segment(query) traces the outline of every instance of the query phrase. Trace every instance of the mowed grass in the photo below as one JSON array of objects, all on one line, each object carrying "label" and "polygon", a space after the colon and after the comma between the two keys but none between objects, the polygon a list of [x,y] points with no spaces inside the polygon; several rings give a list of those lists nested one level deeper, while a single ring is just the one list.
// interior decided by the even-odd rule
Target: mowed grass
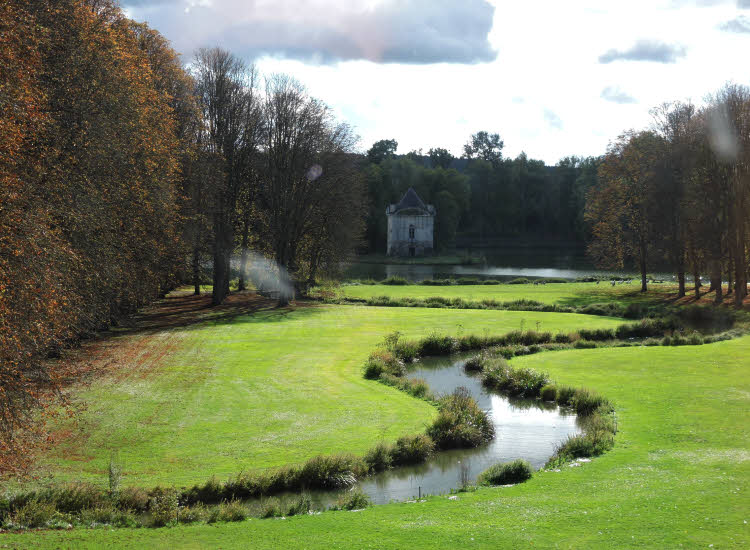
[{"label": "mowed grass", "polygon": [[432,331],[451,333],[504,333],[522,326],[555,332],[585,327],[613,327],[621,322],[616,319],[566,314],[469,310],[462,311],[344,306],[307,305],[293,309],[270,309],[229,319],[141,334],[122,336],[110,343],[111,365],[88,386],[73,393],[75,403],[84,408],[72,420],[59,422],[56,432],[58,443],[38,461],[42,481],[80,480],[106,484],[108,464],[113,451],[124,468],[123,484],[151,487],[157,484],[186,485],[205,481],[213,475],[223,479],[238,472],[299,463],[315,455],[345,452],[361,454],[380,440],[392,441],[405,434],[422,432],[436,410],[426,403],[378,383],[363,379],[361,368],[368,354],[391,331],[400,330],[407,336],[422,336]]},{"label": "mowed grass", "polygon": [[[553,472],[538,473],[526,483],[509,488],[489,488],[459,495],[457,500],[434,496],[425,502],[381,505],[361,512],[335,512],[276,520],[255,520],[217,526],[200,525],[154,530],[77,530],[2,535],[2,541],[11,546],[66,547],[86,548],[103,545],[123,547],[330,548],[750,548],[750,438],[747,415],[750,410],[750,336],[731,341],[695,347],[647,347],[564,351],[522,357],[512,362],[548,371],[559,382],[596,388],[616,404],[619,431],[614,449],[591,462]],[[441,313],[433,312],[438,323]]]},{"label": "mowed grass", "polygon": [[572,306],[584,305],[592,303],[615,302],[626,304],[634,302],[657,302],[663,300],[677,288],[670,284],[653,284],[648,293],[641,293],[639,284],[634,283],[611,286],[607,281],[599,284],[592,283],[552,283],[544,285],[524,284],[472,285],[429,286],[423,285],[343,285],[340,290],[343,297],[366,299],[381,296],[388,296],[392,298],[426,298],[436,296],[476,301],[490,299],[503,302],[524,299],[534,300],[545,303]]}]

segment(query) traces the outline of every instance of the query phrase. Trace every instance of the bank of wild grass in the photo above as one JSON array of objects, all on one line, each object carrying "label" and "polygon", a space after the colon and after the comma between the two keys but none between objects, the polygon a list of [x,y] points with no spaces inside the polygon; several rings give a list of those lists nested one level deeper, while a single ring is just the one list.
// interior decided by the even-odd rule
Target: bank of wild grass
[{"label": "bank of wild grass", "polygon": [[464,368],[468,371],[480,373],[483,385],[495,390],[514,396],[539,399],[549,402],[556,402],[559,406],[571,408],[581,420],[583,433],[571,437],[558,447],[545,467],[552,468],[578,458],[599,456],[614,446],[614,437],[616,433],[616,424],[614,420],[614,406],[603,396],[587,388],[576,388],[554,384],[547,374],[527,367],[515,367],[507,362],[503,356],[492,352],[485,352],[467,361]]},{"label": "bank of wild grass", "polygon": [[488,468],[478,476],[477,485],[502,485],[522,483],[532,477],[532,468],[528,461],[519,459],[510,462],[493,465]]}]

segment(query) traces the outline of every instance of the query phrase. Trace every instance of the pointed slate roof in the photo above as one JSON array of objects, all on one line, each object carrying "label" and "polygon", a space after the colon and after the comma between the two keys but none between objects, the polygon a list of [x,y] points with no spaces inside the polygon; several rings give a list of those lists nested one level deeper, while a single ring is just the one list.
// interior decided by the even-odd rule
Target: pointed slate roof
[{"label": "pointed slate roof", "polygon": [[397,203],[393,209],[394,214],[395,213],[401,210],[410,209],[417,209],[426,211],[429,209],[419,197],[412,187],[410,187],[405,194],[399,203]]}]

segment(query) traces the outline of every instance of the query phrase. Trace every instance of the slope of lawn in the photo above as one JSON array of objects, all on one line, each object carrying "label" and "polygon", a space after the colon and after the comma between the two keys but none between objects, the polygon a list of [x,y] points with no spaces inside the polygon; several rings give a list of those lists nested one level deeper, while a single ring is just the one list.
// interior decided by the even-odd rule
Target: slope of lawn
[{"label": "slope of lawn", "polygon": [[[747,430],[750,407],[750,337],[695,347],[614,348],[552,352],[517,359],[513,362],[546,370],[560,382],[596,388],[616,403],[620,430],[614,450],[590,462],[556,472],[537,473],[529,482],[509,488],[491,488],[459,495],[457,500],[434,496],[426,501],[379,506],[359,512],[334,512],[276,520],[251,520],[233,524],[188,526],[162,529],[51,531],[1,536],[8,545],[83,548],[104,545],[130,547],[321,548],[750,548],[750,435]],[[430,312],[435,324],[441,323],[440,311]]]},{"label": "slope of lawn", "polygon": [[397,329],[412,337],[432,332],[503,333],[523,326],[556,332],[585,327],[613,327],[621,321],[615,319],[567,314],[490,311],[467,311],[308,305],[291,309],[268,309],[247,315],[115,338],[108,353],[113,358],[104,375],[96,378],[89,386],[73,394],[75,402],[85,407],[72,421],[60,421],[55,435],[60,442],[39,461],[39,471],[56,480],[82,480],[106,484],[108,465],[113,452],[124,469],[124,485],[189,484],[204,481],[214,475],[223,478],[241,471],[299,463],[315,455],[342,452],[361,454],[381,439],[392,441],[408,433],[421,432],[435,412],[434,408],[399,391],[362,378],[361,367],[368,354],[389,333]]},{"label": "slope of lawn", "polygon": [[436,296],[451,298],[462,298],[466,300],[478,300],[491,299],[499,301],[512,301],[522,299],[528,299],[550,304],[573,306],[604,302],[630,303],[636,301],[662,301],[668,293],[675,288],[670,284],[659,284],[651,285],[649,293],[640,293],[640,285],[635,283],[612,286],[607,282],[603,282],[598,285],[594,283],[552,283],[544,285],[524,284],[473,285],[428,286],[424,285],[342,285],[340,292],[343,297],[366,299],[381,296],[388,296],[392,298],[425,298]]}]

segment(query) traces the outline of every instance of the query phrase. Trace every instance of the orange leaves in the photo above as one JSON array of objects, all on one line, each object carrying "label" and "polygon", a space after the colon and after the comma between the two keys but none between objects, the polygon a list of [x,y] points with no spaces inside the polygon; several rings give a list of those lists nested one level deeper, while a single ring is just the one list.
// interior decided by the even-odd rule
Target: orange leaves
[{"label": "orange leaves", "polygon": [[76,341],[80,334],[100,330],[113,320],[156,297],[170,282],[180,257],[171,247],[179,234],[175,187],[178,176],[179,156],[186,148],[177,135],[179,123],[172,90],[191,90],[175,54],[159,34],[125,20],[115,2],[100,1],[95,12],[86,0],[33,1],[12,0],[0,3],[0,471],[11,470],[12,455],[30,449],[21,439],[44,441],[39,427],[29,424],[30,407],[48,407],[55,383],[78,374],[61,361],[47,361],[47,356]]}]

